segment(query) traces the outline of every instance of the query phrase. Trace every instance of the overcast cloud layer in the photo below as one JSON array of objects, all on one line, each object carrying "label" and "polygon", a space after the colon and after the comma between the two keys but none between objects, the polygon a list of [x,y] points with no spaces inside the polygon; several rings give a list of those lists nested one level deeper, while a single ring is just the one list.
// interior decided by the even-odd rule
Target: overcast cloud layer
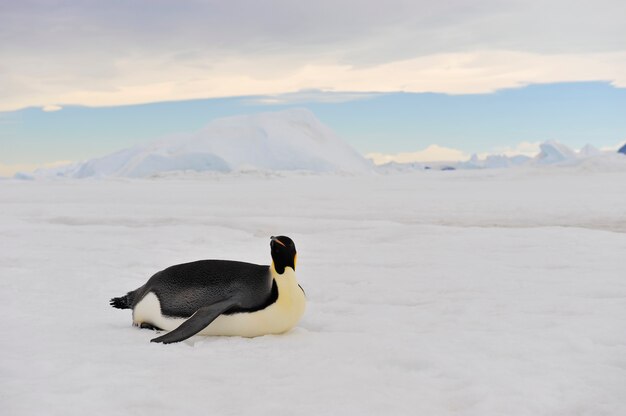
[{"label": "overcast cloud layer", "polygon": [[0,3],[0,112],[31,106],[54,106],[68,104],[113,105],[183,99],[258,94],[278,94],[310,89],[362,92],[391,91],[467,93],[484,92],[531,83],[594,80],[611,81],[615,86],[626,87],[626,3],[620,0],[578,1],[425,1],[421,0],[296,2],[292,1],[136,1],[25,1]]}]

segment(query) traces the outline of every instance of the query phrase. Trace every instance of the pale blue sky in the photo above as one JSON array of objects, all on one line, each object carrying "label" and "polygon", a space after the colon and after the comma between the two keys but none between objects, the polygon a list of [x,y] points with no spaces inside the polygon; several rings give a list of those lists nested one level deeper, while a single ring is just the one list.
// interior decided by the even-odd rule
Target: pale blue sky
[{"label": "pale blue sky", "polygon": [[626,2],[619,0],[572,1],[560,0],[444,0],[391,0],[387,1],[321,0],[314,2],[235,0],[227,2],[214,0],[177,1],[159,0],[115,1],[25,0],[0,2],[0,164],[6,170],[61,160],[79,160],[180,131],[194,131],[218,116],[273,110],[293,105],[309,108],[361,152],[412,152],[434,144],[476,153],[514,147],[519,143],[555,139],[576,148],[588,142],[600,147],[626,140],[624,89],[626,85]]},{"label": "pale blue sky", "polygon": [[589,142],[597,147],[612,146],[626,141],[626,89],[614,88],[604,82],[538,85],[486,94],[460,95],[397,93],[384,94],[348,95],[348,101],[340,94],[310,93],[284,96],[284,104],[264,104],[268,97],[253,97],[197,100],[138,105],[93,108],[85,107],[66,107],[60,111],[46,112],[37,107],[4,114],[0,122],[0,144],[3,150],[0,163],[42,163],[60,160],[79,160],[93,157],[172,134],[197,130],[215,118],[239,114],[278,110],[293,106],[308,108],[360,152],[364,154],[372,152],[391,153],[416,151],[432,144],[473,152],[491,152],[503,147],[513,148],[521,142],[556,140],[578,149]]}]

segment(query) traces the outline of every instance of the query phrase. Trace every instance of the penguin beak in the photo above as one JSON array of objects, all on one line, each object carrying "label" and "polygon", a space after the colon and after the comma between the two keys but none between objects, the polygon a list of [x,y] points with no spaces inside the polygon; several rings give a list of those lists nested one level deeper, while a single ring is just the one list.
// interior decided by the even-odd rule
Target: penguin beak
[{"label": "penguin beak", "polygon": [[272,236],[271,238],[271,242],[277,243],[286,248],[286,245],[276,238],[277,237]]}]

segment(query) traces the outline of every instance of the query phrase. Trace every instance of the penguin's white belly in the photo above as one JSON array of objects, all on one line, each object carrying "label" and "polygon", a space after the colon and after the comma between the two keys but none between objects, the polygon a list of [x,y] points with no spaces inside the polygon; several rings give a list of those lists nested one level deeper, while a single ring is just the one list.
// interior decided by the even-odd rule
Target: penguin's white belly
[{"label": "penguin's white belly", "polygon": [[[215,335],[253,337],[271,334],[279,334],[287,331],[296,325],[304,312],[305,306],[305,297],[295,278],[295,274],[287,268],[284,274],[275,278],[278,290],[278,297],[276,301],[264,309],[253,312],[218,316],[210,325],[197,334],[204,335]],[[187,319],[169,317],[162,314],[159,300],[153,292],[149,292],[135,307],[133,311],[133,323],[137,325],[144,323],[148,323],[165,330],[171,331],[183,323]]]}]

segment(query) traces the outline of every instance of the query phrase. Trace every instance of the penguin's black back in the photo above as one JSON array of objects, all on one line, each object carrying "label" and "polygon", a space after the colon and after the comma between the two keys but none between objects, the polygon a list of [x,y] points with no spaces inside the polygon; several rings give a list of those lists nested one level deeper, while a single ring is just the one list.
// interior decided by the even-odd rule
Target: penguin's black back
[{"label": "penguin's black back", "polygon": [[275,301],[278,296],[278,292],[271,276],[269,266],[234,261],[220,260],[201,260],[194,262],[176,265],[167,268],[154,274],[147,283],[136,291],[133,302],[133,308],[148,292],[153,292],[160,301],[161,311],[166,316],[186,318],[192,315],[200,308],[230,298],[234,300],[234,306],[225,313],[250,312],[261,309]]}]

